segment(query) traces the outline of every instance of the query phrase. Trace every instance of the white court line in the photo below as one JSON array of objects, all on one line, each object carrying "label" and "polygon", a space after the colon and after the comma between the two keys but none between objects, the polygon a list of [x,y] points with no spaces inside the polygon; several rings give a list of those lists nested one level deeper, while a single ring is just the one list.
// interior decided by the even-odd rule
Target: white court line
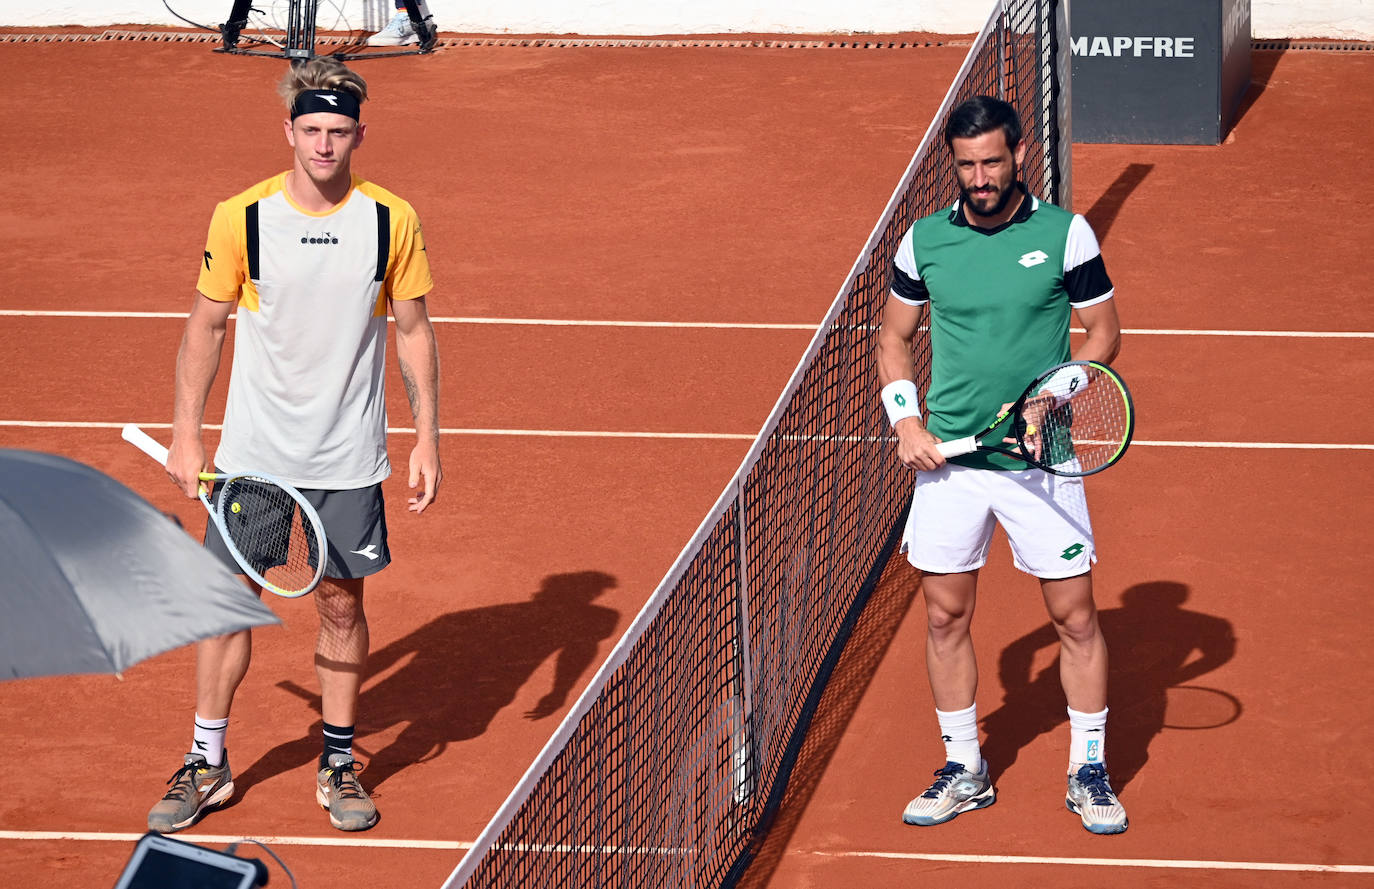
[{"label": "white court line", "polygon": [[[179,833],[178,837],[193,842],[211,844],[228,844],[254,841],[269,845],[353,847],[459,851],[471,848],[472,842],[453,841],[400,840],[359,837],[298,837],[191,834]],[[139,833],[120,833],[0,830],[0,840],[37,841],[65,841],[136,842],[146,834]]]},{"label": "white court line", "polygon": [[950,854],[928,853],[860,852],[813,852],[813,854],[839,858],[858,857],[962,863],[1065,865],[1170,869],[1354,873],[1374,873],[1374,865],[1360,865],[1191,860],[1159,859],[1125,859]]},{"label": "white court line", "polygon": [[[444,435],[535,437],[650,439],[734,440],[754,441],[758,434],[732,433],[628,431],[602,430],[569,430],[454,428],[440,428],[440,433]],[[105,429],[122,429],[124,422],[44,421],[0,420],[0,427]],[[171,429],[171,423],[136,423],[143,429]],[[387,434],[414,434],[414,428],[388,427]],[[206,424],[201,428],[215,430],[222,428],[220,424]]]},{"label": "white court line", "polygon": [[[300,837],[179,834],[179,838],[206,844],[227,844],[253,841],[268,845],[385,848],[462,851],[472,848],[473,842],[336,837]],[[506,851],[525,851],[541,853],[567,853],[645,855],[685,855],[693,853],[694,849],[673,847],[630,847],[551,844],[498,844],[495,848]],[[47,841],[137,842],[144,834],[122,833],[0,830],[0,840]]]},{"label": "white court line", "polygon": [[[744,433],[671,432],[639,431],[468,428],[445,427],[440,429],[441,435],[512,437],[583,438],[754,441],[758,434]],[[1374,451],[1374,444],[1350,443],[1253,442],[1133,440],[1130,446],[1214,449],[1333,450]],[[122,429],[125,422],[0,420],[0,428],[31,428]],[[160,430],[171,429],[171,423],[137,423],[142,428]],[[406,427],[387,427],[388,434],[414,434],[415,429]],[[204,429],[216,430],[222,427],[218,424],[205,424]]]},{"label": "white court line", "polygon": [[[432,323],[443,324],[579,327],[701,329],[742,329],[815,331],[816,323],[695,322],[594,320],[511,318],[431,316]],[[0,317],[54,317],[132,319],[186,319],[186,312],[126,312],[69,310],[51,311],[8,310],[0,308]]]},{"label": "white court line", "polygon": [[[1197,870],[1352,873],[1374,873],[1374,865],[1155,859],[1089,858],[853,851],[849,852],[812,852],[812,854],[838,858],[854,857],[980,864],[1058,865]],[[472,842],[386,839],[359,837],[317,837],[245,836],[202,834],[179,834],[185,840],[203,844],[228,844],[255,841],[266,845],[411,849],[418,850],[461,851],[472,848]],[[135,843],[145,834],[121,833],[0,830],[0,840],[23,841],[78,841]],[[672,852],[678,850],[634,850],[638,852]],[[555,851],[584,851],[560,848]]]},{"label": "white court line", "polygon": [[[434,316],[431,322],[445,324],[580,327],[707,329],[816,330],[816,323],[691,322],[515,318]],[[1374,331],[1315,331],[1125,328],[1122,335],[1306,338],[1331,338],[1374,339]],[[133,312],[62,310],[24,310],[0,309],[0,317],[61,317],[139,319],[186,319],[186,312]],[[1073,333],[1084,333],[1082,328],[1072,328]]]}]

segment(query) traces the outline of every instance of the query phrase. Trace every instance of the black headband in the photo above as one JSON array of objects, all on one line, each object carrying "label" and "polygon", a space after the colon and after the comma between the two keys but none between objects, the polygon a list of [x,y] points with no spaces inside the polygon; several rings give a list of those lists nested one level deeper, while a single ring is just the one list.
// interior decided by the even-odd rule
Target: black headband
[{"label": "black headband", "polygon": [[300,93],[295,99],[291,108],[291,119],[293,120],[302,115],[323,112],[340,114],[350,117],[356,121],[360,119],[360,102],[353,93],[339,90],[307,90]]}]

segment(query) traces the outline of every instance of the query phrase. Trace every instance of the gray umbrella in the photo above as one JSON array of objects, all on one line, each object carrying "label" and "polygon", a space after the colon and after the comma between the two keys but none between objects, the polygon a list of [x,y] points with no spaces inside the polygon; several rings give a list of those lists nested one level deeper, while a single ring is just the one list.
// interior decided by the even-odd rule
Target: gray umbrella
[{"label": "gray umbrella", "polygon": [[202,638],[280,621],[232,573],[165,515],[128,488],[89,466],[56,455],[0,448],[0,679],[81,673],[120,672],[142,659]]}]

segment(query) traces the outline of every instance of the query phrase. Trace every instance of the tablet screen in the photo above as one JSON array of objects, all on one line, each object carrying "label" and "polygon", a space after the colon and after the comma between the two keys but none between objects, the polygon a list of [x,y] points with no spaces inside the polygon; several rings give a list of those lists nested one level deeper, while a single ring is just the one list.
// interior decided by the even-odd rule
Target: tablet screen
[{"label": "tablet screen", "polygon": [[232,871],[209,862],[167,853],[155,848],[148,848],[128,882],[120,885],[129,889],[216,889],[238,889],[253,885],[245,874]]}]

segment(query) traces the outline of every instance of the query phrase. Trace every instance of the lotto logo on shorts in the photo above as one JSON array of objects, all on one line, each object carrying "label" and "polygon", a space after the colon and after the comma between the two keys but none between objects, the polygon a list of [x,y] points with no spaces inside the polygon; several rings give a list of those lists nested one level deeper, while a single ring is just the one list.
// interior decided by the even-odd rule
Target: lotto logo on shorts
[{"label": "lotto logo on shorts", "polygon": [[1072,560],[1080,555],[1085,550],[1085,546],[1081,543],[1075,543],[1064,550],[1061,554],[1061,558],[1065,560]]}]

